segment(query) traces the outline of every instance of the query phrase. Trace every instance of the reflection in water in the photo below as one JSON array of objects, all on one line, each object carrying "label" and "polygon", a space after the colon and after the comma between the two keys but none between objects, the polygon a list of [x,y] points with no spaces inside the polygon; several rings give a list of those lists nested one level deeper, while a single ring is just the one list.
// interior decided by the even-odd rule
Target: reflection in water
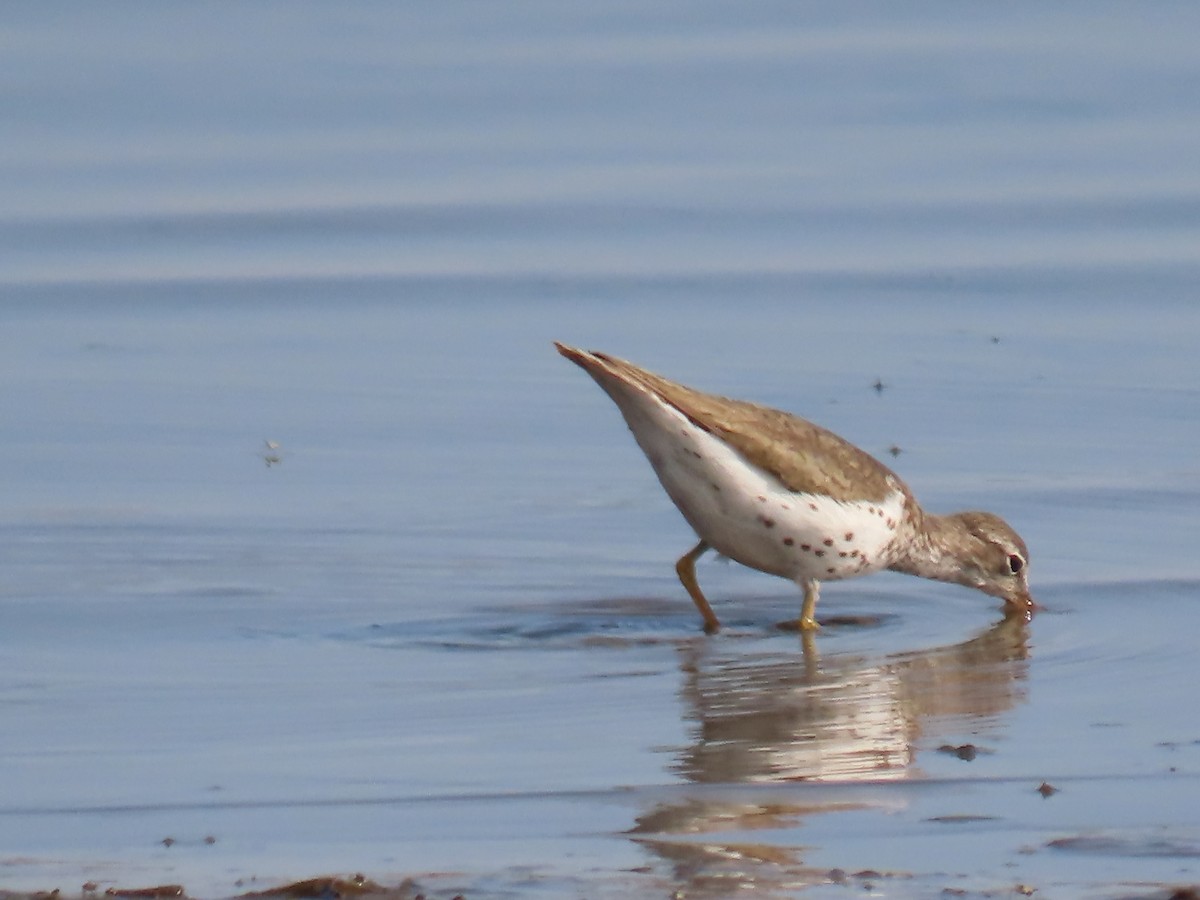
[{"label": "reflection in water", "polygon": [[695,722],[695,741],[681,753],[675,768],[691,782],[726,783],[904,778],[912,761],[914,741],[937,719],[950,732],[1009,709],[1021,699],[1026,667],[1026,623],[1014,615],[962,644],[870,660],[859,657],[836,657],[816,662],[810,652],[801,660],[795,657],[706,656],[701,644],[683,649],[685,716]]},{"label": "reflection in water", "polygon": [[[1028,628],[1024,618],[1013,615],[962,644],[871,659],[857,655],[817,659],[814,652],[750,656],[721,652],[705,641],[682,648],[684,716],[693,723],[691,743],[678,751],[673,767],[689,782],[699,785],[759,785],[804,782],[841,783],[909,778],[918,740],[979,729],[1024,699]],[[666,836],[787,827],[804,815],[863,805],[863,797],[780,791],[778,797],[755,789],[737,797],[704,791],[661,803],[639,816],[632,832],[645,847],[671,863],[676,876],[695,890],[698,879],[710,881],[718,868],[726,890],[731,876],[742,885],[819,880],[827,876],[804,871],[797,859],[782,865],[781,848],[767,856],[757,850],[747,856],[745,844],[681,842]],[[726,872],[733,857],[739,862]]]}]

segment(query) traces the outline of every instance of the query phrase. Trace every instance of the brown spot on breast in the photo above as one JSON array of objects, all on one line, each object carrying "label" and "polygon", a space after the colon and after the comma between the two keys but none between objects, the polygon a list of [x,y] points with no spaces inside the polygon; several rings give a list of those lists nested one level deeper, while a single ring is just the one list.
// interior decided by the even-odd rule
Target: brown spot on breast
[{"label": "brown spot on breast", "polygon": [[814,555],[818,557],[822,557],[825,555],[825,551],[819,549],[814,551]]},{"label": "brown spot on breast", "polygon": [[839,551],[839,557],[842,558],[846,558],[850,555],[845,551]]},{"label": "brown spot on breast", "polygon": [[825,538],[823,544],[827,547],[833,547],[834,541],[830,538]]},{"label": "brown spot on breast", "polygon": [[764,517],[761,520],[763,524],[766,528],[772,528],[776,525],[775,520],[770,518]]},{"label": "brown spot on breast", "polygon": [[812,549],[810,544],[805,543],[801,545],[801,549],[806,552],[811,550]]},{"label": "brown spot on breast", "polygon": [[794,546],[794,539],[791,537],[785,537],[783,540],[783,544],[787,546]]},{"label": "brown spot on breast", "polygon": [[766,497],[762,495],[758,495],[756,499],[759,501],[757,502],[765,503],[767,499]]},{"label": "brown spot on breast", "polygon": [[844,540],[848,542],[852,541],[854,537],[854,532],[846,532],[844,535]]},{"label": "brown spot on breast", "polygon": [[720,493],[721,489],[720,485],[714,482],[710,482],[710,485],[714,492]]},{"label": "brown spot on breast", "polygon": [[694,458],[698,459],[702,459],[703,458],[701,453],[697,451],[691,451]]},{"label": "brown spot on breast", "polygon": [[860,551],[856,550],[852,550],[849,554],[851,558],[856,558],[860,555]]},{"label": "brown spot on breast", "polygon": [[809,506],[810,510],[814,511],[818,511],[819,508],[818,508],[817,504],[809,502]]},{"label": "brown spot on breast", "polygon": [[828,572],[826,573],[831,575],[835,573],[836,569],[833,567],[828,567],[826,571]]},{"label": "brown spot on breast", "polygon": [[868,508],[868,513],[869,515],[873,515],[877,512],[876,511],[875,507],[871,506],[869,507]]},{"label": "brown spot on breast", "polygon": [[888,517],[886,524],[889,530],[895,530],[896,524],[894,519]]}]

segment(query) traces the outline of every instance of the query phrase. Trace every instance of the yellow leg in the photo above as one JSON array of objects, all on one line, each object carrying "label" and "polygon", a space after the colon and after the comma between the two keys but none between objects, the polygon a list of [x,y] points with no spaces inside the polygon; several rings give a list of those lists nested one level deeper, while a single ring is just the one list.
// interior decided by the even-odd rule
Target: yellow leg
[{"label": "yellow leg", "polygon": [[704,631],[709,634],[713,634],[719,630],[720,624],[698,584],[695,575],[695,561],[710,548],[704,541],[700,541],[695,547],[679,559],[676,564],[676,571],[681,582],[694,602],[704,620]]},{"label": "yellow leg", "polygon": [[811,630],[803,630],[799,632],[805,668],[805,675],[809,678],[815,678],[819,671],[819,655],[816,648],[815,632]]},{"label": "yellow leg", "polygon": [[804,584],[804,598],[800,618],[798,623],[799,629],[803,632],[809,632],[819,629],[820,625],[815,618],[815,610],[819,595],[819,582],[815,579],[809,579]]}]

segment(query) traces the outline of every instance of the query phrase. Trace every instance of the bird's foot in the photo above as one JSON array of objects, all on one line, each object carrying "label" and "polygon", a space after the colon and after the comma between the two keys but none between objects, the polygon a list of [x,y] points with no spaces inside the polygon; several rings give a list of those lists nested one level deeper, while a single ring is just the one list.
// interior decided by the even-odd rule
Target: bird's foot
[{"label": "bird's foot", "polygon": [[776,628],[785,631],[795,631],[807,633],[811,633],[820,629],[820,624],[812,617],[802,617],[802,618],[780,622],[776,624]]}]

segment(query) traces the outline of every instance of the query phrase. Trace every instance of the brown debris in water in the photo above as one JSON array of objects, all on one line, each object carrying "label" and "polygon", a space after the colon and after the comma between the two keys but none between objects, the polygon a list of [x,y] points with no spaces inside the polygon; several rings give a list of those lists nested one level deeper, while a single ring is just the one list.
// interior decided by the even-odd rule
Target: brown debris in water
[{"label": "brown debris in water", "polygon": [[1037,789],[1038,793],[1040,793],[1043,798],[1047,798],[1058,792],[1059,789],[1056,788],[1047,782],[1043,781]]},{"label": "brown debris in water", "polygon": [[106,897],[126,898],[126,900],[164,900],[164,898],[181,898],[187,896],[184,887],[177,884],[168,884],[146,888],[132,889],[112,887],[106,889],[104,893]]},{"label": "brown debris in water", "polygon": [[[254,898],[340,898],[379,898],[383,900],[425,900],[426,895],[414,879],[408,878],[395,887],[387,887],[371,880],[360,873],[348,879],[332,876],[312,878],[261,891],[239,894],[236,900],[250,900]],[[464,894],[457,894],[450,900],[465,900]]]},{"label": "brown debris in water", "polygon": [[965,743],[957,746],[946,744],[942,745],[937,748],[937,752],[955,756],[965,761],[971,761],[975,759],[980,749],[976,745],[969,743]]},{"label": "brown debris in water", "polygon": [[295,898],[339,897],[383,894],[388,890],[360,873],[348,879],[334,876],[312,878],[261,891],[238,895],[243,898],[259,898],[272,897]]}]

